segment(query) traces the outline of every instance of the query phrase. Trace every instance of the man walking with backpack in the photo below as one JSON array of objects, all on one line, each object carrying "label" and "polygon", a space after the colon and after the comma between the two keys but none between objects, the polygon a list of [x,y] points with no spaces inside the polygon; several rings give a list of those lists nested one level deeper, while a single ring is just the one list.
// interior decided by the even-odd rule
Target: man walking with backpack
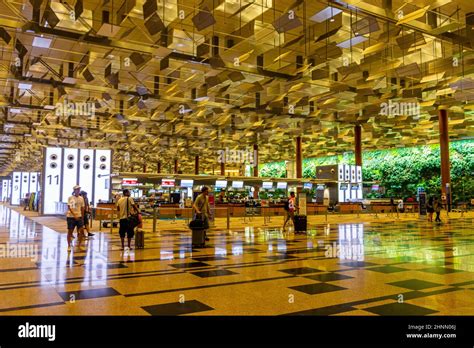
[{"label": "man walking with backpack", "polygon": [[119,234],[121,239],[122,249],[124,251],[124,243],[125,235],[127,235],[128,241],[128,249],[131,250],[131,240],[134,235],[134,229],[135,227],[130,219],[133,214],[133,211],[139,212],[139,208],[135,203],[132,197],[130,197],[130,191],[126,188],[123,192],[123,197],[118,200],[117,204],[117,208],[119,216],[120,221]]},{"label": "man walking with backpack", "polygon": [[286,219],[283,226],[283,230],[285,230],[287,222],[291,219],[293,223],[294,226],[295,222],[295,210],[297,209],[296,204],[295,192],[290,192],[290,196],[285,204],[284,209],[286,210],[287,214]]}]

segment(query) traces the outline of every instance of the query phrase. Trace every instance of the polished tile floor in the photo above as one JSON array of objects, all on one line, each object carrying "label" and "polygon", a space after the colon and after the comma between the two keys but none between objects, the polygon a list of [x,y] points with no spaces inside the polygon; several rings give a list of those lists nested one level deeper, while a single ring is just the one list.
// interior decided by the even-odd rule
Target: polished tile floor
[{"label": "polished tile floor", "polygon": [[206,249],[191,249],[191,236],[184,224],[161,225],[157,233],[147,232],[144,250],[121,251],[117,232],[102,231],[84,245],[84,250],[75,249],[68,254],[64,220],[57,217],[38,217],[32,213],[0,205],[0,315],[368,315],[474,315],[474,230],[472,217],[447,219],[441,224],[384,217],[371,221],[356,218],[338,223],[310,222],[310,229],[306,235],[283,232],[275,226],[260,227],[241,224],[230,232],[220,227],[213,229]]}]

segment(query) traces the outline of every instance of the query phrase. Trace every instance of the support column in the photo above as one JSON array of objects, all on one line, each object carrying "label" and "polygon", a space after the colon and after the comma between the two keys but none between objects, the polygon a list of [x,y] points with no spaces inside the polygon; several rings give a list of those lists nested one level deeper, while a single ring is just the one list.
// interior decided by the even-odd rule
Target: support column
[{"label": "support column", "polygon": [[359,125],[355,125],[354,129],[355,147],[355,164],[358,166],[362,166],[362,153],[361,134],[361,126]]},{"label": "support column", "polygon": [[178,172],[178,159],[175,159],[174,162],[174,173],[177,174]]},{"label": "support column", "polygon": [[258,166],[259,162],[258,157],[258,145],[256,144],[255,143],[253,147],[254,153],[254,160],[253,175],[254,177],[258,177],[259,173]]},{"label": "support column", "polygon": [[220,175],[223,175],[224,177],[225,173],[225,164],[226,163],[222,162],[220,164]]},{"label": "support column", "polygon": [[[451,184],[450,179],[450,169],[449,146],[448,116],[447,110],[439,110],[439,130],[440,144],[441,166],[441,188],[442,194],[447,196],[449,208],[451,203],[451,192],[450,188]],[[447,186],[449,187],[447,191]]]},{"label": "support column", "polygon": [[[258,177],[259,176],[258,163],[259,165],[258,154],[258,144],[254,144],[253,146],[254,154],[254,160],[253,175],[254,177]],[[256,199],[258,199],[259,191],[260,187],[258,186],[254,186],[253,198]]]},{"label": "support column", "polygon": [[296,178],[302,178],[302,140],[301,136],[298,136],[296,139]]},{"label": "support column", "polygon": [[161,173],[161,161],[158,161],[157,164],[157,173]]},{"label": "support column", "polygon": [[143,173],[146,173],[147,171],[147,164],[145,164],[147,163],[143,164]]},{"label": "support column", "polygon": [[199,173],[199,155],[196,155],[195,158],[195,175],[198,175]]}]

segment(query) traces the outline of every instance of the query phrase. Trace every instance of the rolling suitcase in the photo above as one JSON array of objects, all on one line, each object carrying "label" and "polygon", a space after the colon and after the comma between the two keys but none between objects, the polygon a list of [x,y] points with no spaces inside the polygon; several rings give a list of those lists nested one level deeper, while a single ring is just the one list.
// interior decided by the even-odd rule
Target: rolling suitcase
[{"label": "rolling suitcase", "polygon": [[135,234],[135,248],[138,249],[143,249],[144,247],[144,231],[138,228]]},{"label": "rolling suitcase", "polygon": [[198,214],[189,224],[189,226],[192,231],[192,246],[195,247],[204,247],[205,243],[205,230],[209,227],[205,220],[203,220]]},{"label": "rolling suitcase", "polygon": [[294,223],[294,227],[295,233],[305,233],[307,230],[307,216],[305,215],[295,215]]},{"label": "rolling suitcase", "polygon": [[195,247],[204,247],[205,243],[205,229],[192,229],[192,246]]}]

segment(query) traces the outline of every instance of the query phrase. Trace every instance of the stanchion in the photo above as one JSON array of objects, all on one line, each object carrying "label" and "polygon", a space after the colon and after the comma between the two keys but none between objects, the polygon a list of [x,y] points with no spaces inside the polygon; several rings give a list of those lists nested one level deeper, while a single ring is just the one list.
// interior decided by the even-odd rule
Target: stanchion
[{"label": "stanchion", "polygon": [[156,207],[154,207],[153,210],[153,233],[156,233],[156,225],[157,221],[156,216]]},{"label": "stanchion", "polygon": [[227,214],[227,229],[229,232],[230,228],[230,212],[229,207],[226,207],[227,212],[226,216]]},{"label": "stanchion", "polygon": [[114,212],[112,209],[111,213],[111,217],[110,230],[111,235],[113,232],[114,216]]}]

